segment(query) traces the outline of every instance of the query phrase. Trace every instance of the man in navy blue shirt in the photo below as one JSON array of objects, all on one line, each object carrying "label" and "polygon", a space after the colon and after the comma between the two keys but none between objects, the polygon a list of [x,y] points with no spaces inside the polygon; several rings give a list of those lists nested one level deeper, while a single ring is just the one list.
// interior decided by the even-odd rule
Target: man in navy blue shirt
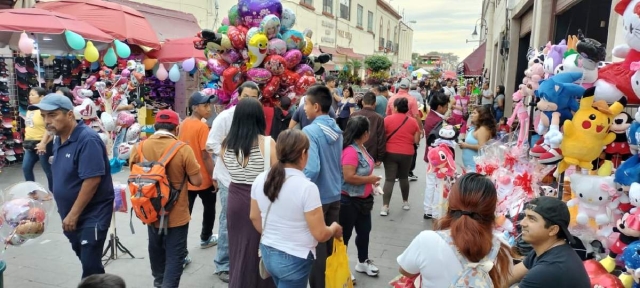
[{"label": "man in navy blue shirt", "polygon": [[83,270],[82,278],[95,274],[105,274],[102,262],[102,251],[113,212],[114,193],[106,147],[96,132],[81,122],[76,122],[71,101],[67,97],[56,94],[49,94],[43,98],[39,104],[30,106],[30,110],[40,110],[48,131],[58,136],[54,142],[54,153],[52,165],[54,197],[61,217],[64,234],[69,240],[74,251],[80,259]]}]

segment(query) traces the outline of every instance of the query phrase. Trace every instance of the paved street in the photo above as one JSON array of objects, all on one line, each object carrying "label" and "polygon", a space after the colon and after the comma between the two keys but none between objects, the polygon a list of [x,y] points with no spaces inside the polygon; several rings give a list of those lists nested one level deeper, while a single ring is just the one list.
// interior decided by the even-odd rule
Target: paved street
[{"label": "paved street", "polygon": [[[431,228],[431,220],[423,220],[422,200],[425,186],[424,181],[425,165],[423,161],[424,141],[419,149],[418,164],[415,173],[421,178],[416,182],[411,182],[410,201],[412,206],[410,211],[402,210],[401,194],[398,185],[395,185],[390,214],[386,217],[379,216],[382,199],[378,196],[373,212],[373,227],[369,252],[371,258],[380,269],[380,274],[376,279],[356,272],[357,287],[388,287],[387,283],[398,274],[397,257],[420,231]],[[50,287],[76,287],[80,280],[81,270],[80,264],[62,232],[60,217],[55,212],[50,219],[45,235],[19,247],[9,247],[2,256],[7,263],[7,268],[4,274],[5,287],[27,287],[31,288]],[[117,213],[116,224],[120,241],[138,258],[132,259],[123,255],[120,259],[110,262],[106,267],[107,272],[119,275],[125,279],[128,287],[152,287],[152,279],[148,260],[146,227],[134,216],[133,223],[137,234],[132,234],[129,228],[129,214]],[[181,282],[181,287],[228,287],[213,274],[215,267],[213,263],[216,248],[199,249],[199,238],[202,209],[201,202],[195,204],[189,235],[189,249],[193,262],[185,269]],[[4,168],[0,176],[0,190],[24,179],[19,164]],[[355,231],[349,246],[350,265],[353,270],[357,256],[354,242]],[[39,183],[46,183],[46,178],[37,164],[36,176]],[[114,181],[126,182],[127,172],[114,175]],[[374,173],[384,176],[384,170],[378,167]],[[217,220],[214,229],[218,229]]]}]

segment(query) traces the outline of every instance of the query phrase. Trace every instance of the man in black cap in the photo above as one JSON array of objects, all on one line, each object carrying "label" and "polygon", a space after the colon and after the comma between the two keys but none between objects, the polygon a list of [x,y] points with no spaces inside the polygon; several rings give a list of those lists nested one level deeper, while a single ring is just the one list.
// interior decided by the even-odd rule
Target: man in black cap
[{"label": "man in black cap", "polygon": [[570,221],[570,214],[566,203],[554,197],[544,196],[535,199],[525,206],[525,217],[521,220],[522,234],[522,239],[534,248],[522,263],[515,265],[509,285],[519,282],[519,288],[547,287],[562,288],[586,288],[591,287],[589,277],[580,258],[570,245],[574,243],[573,236],[569,233],[568,228]]}]

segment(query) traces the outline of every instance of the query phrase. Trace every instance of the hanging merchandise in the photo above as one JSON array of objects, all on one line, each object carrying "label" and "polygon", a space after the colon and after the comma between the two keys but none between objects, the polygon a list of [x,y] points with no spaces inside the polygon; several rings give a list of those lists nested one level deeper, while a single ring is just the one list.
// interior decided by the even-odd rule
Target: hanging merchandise
[{"label": "hanging merchandise", "polygon": [[103,61],[106,66],[111,67],[115,66],[117,63],[117,57],[113,48],[110,47],[107,51],[103,58]]},{"label": "hanging merchandise", "polygon": [[180,79],[180,69],[179,69],[177,64],[174,64],[170,70],[168,74],[169,79],[173,82],[178,82]]},{"label": "hanging merchandise", "polygon": [[144,66],[145,70],[152,70],[156,65],[158,61],[156,59],[146,58],[143,61]]},{"label": "hanging merchandise", "polygon": [[131,54],[131,50],[129,46],[121,41],[116,39],[115,41],[114,39],[114,45],[116,49],[117,55],[121,58],[129,58]]},{"label": "hanging merchandise", "polygon": [[158,65],[158,69],[155,73],[155,75],[158,79],[158,80],[162,81],[166,80],[169,76],[168,72],[162,63]]},{"label": "hanging merchandise", "polygon": [[190,58],[182,62],[182,69],[186,71],[192,71],[195,67],[195,60],[194,58]]},{"label": "hanging merchandise", "polygon": [[26,34],[28,33],[23,32],[20,36],[19,45],[20,51],[25,54],[32,54],[32,53],[34,49],[34,41]]},{"label": "hanging merchandise", "polygon": [[99,60],[99,52],[98,50],[91,41],[87,41],[86,46],[84,53],[84,55],[85,59],[89,62],[95,62]]},{"label": "hanging merchandise", "polygon": [[80,50],[86,47],[86,42],[84,38],[80,35],[72,31],[68,30],[64,32],[67,43],[73,50]]}]

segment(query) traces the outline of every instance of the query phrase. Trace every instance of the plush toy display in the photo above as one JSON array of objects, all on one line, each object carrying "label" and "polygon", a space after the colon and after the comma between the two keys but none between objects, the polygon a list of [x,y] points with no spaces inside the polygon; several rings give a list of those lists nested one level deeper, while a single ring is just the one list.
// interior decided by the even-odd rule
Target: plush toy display
[{"label": "plush toy display", "polygon": [[636,213],[638,207],[640,207],[640,183],[635,182],[630,185],[628,193],[629,200],[632,207],[634,207],[629,210],[631,213]]},{"label": "plush toy display", "polygon": [[[573,112],[577,111],[579,106],[577,99],[584,93],[585,89],[581,86],[573,83],[582,77],[582,73],[561,73],[541,82],[539,89],[535,91],[535,94],[540,100],[537,105],[538,109],[543,111],[540,121],[537,128],[537,133],[545,136],[530,151],[530,155],[541,158],[538,161],[543,164],[554,164],[562,159],[562,154],[559,148],[562,141],[562,134],[560,131],[560,125],[573,117]],[[543,140],[545,145],[540,145]]]},{"label": "plush toy display", "polygon": [[566,120],[563,126],[564,132],[564,138],[560,146],[563,156],[562,161],[558,164],[557,173],[562,173],[571,165],[576,165],[586,169],[592,169],[592,161],[599,157],[602,151],[602,147],[612,143],[616,137],[615,133],[609,132],[609,129],[614,117],[624,110],[626,103],[626,98],[621,99],[610,106],[604,100],[594,101],[594,92],[596,88],[593,87],[586,90],[583,97],[580,101],[580,109],[577,110],[572,120]]},{"label": "plush toy display", "polygon": [[613,56],[624,59],[624,61],[610,64],[599,71],[599,79],[595,82],[596,90],[595,94],[596,100],[603,100],[612,103],[625,96],[629,98],[629,103],[634,104],[640,104],[640,95],[635,94],[631,84],[631,78],[635,72],[631,68],[632,63],[640,60],[640,34],[636,33],[635,27],[640,25],[640,15],[636,12],[640,7],[640,0],[621,0],[615,7],[615,11],[622,16],[623,20],[625,40],[626,44],[620,45],[615,47],[612,52]]},{"label": "plush toy display", "polygon": [[566,40],[562,40],[559,44],[551,46],[546,57],[543,65],[545,73],[550,77],[554,75],[554,72],[557,67],[562,64],[563,56],[567,49]]},{"label": "plush toy display", "polygon": [[[636,213],[625,213],[621,219],[617,221],[616,227],[614,227],[612,231],[620,233],[618,237],[615,241],[609,248],[609,255],[600,261],[600,262],[608,272],[612,272],[615,268],[615,259],[618,255],[623,253],[626,249],[628,245],[639,239],[640,235],[640,214]],[[629,277],[623,277],[621,274],[621,279],[625,285],[625,287],[632,287],[630,286],[626,286],[626,284],[632,284],[633,278]]]},{"label": "plush toy display", "polygon": [[576,198],[571,199],[567,204],[569,207],[578,206],[578,213],[576,217],[576,223],[583,225],[588,225],[590,219],[594,219],[597,225],[604,225],[609,224],[611,220],[609,216],[611,214],[611,210],[617,208],[617,203],[612,200],[616,193],[613,176],[604,177],[593,175],[584,175],[576,173],[570,176],[571,184],[571,188]]},{"label": "plush toy display", "polygon": [[611,160],[615,169],[620,165],[622,161],[626,160],[632,156],[630,149],[627,135],[627,131],[630,127],[633,120],[629,114],[625,112],[621,112],[620,114],[615,117],[612,124],[610,129],[616,136],[615,140],[611,143],[607,145],[604,151],[606,154],[606,159]]},{"label": "plush toy display", "polygon": [[440,146],[440,144],[446,145],[451,150],[451,154],[455,156],[455,149],[458,144],[459,130],[459,126],[445,125],[441,127],[438,133],[439,138],[436,139],[432,145],[433,146]]},{"label": "plush toy display", "polygon": [[456,170],[455,162],[454,157],[449,148],[446,144],[441,144],[437,146],[428,148],[428,152],[427,157],[429,161],[428,173],[436,173],[437,178],[443,179],[446,176],[453,177]]},{"label": "plush toy display", "polygon": [[523,100],[524,95],[520,91],[516,91],[512,96],[514,103],[516,103],[515,107],[511,116],[507,121],[507,126],[512,126],[516,117],[517,117],[519,125],[519,133],[517,143],[517,147],[522,147],[522,145],[528,138],[529,128],[529,112],[525,104],[523,103],[524,99]]},{"label": "plush toy display", "polygon": [[640,142],[640,110],[635,113],[633,121],[627,131],[627,135],[630,146],[630,151],[633,155],[637,155],[639,146],[638,145]]}]

